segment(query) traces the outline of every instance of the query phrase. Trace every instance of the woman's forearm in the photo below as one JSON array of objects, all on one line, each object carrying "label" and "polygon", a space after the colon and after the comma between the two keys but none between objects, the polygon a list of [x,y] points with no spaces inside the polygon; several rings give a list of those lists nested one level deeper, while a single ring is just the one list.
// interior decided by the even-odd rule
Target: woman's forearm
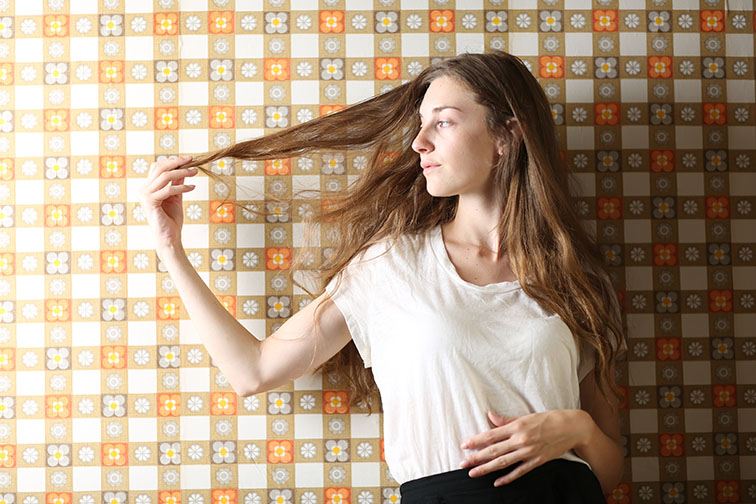
[{"label": "woman's forearm", "polygon": [[599,480],[604,494],[608,493],[620,483],[623,471],[624,455],[622,446],[603,432],[593,419],[589,413],[583,410],[575,410],[580,412],[580,417],[585,429],[586,435],[583,442],[577,445],[573,449],[579,457],[588,462],[592,470]]},{"label": "woman's forearm", "polygon": [[260,341],[242,326],[224,307],[217,299],[192,266],[182,248],[178,246],[159,250],[158,253],[175,284],[187,313],[202,342],[237,394],[246,395],[250,390],[254,390],[254,374],[260,360]]}]

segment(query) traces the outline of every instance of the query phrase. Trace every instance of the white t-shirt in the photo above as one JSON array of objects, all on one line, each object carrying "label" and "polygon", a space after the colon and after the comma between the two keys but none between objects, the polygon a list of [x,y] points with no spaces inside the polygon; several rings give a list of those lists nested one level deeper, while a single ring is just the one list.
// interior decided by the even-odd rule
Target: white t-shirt
[{"label": "white t-shirt", "polygon": [[[558,315],[547,313],[521,289],[518,281],[477,286],[462,279],[449,259],[439,225],[423,235],[400,237],[391,248],[387,239],[372,246],[348,265],[336,290],[336,278],[325,288],[345,318],[352,337],[366,367],[371,367],[382,398],[386,460],[393,477],[400,483],[434,474],[460,469],[461,459],[475,451],[459,449],[462,440],[491,429],[487,415],[489,409],[500,415],[517,416],[549,410],[580,408],[579,381],[594,367],[594,354],[581,361],[571,331]],[[586,463],[571,450],[559,457]]]}]

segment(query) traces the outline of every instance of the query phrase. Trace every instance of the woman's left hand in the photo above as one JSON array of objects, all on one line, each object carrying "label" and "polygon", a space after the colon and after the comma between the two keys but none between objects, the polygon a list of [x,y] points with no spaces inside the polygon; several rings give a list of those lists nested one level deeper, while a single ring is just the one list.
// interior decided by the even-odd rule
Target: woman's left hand
[{"label": "woman's left hand", "polygon": [[542,464],[557,457],[565,452],[584,442],[589,434],[589,425],[586,418],[587,412],[580,410],[551,410],[518,417],[507,417],[499,416],[489,411],[488,416],[494,428],[469,438],[460,446],[464,449],[478,449],[478,451],[466,457],[461,464],[461,468],[477,466],[468,473],[472,477],[481,476],[504,468],[521,461],[519,466],[495,481],[494,486],[499,486],[510,482]]}]

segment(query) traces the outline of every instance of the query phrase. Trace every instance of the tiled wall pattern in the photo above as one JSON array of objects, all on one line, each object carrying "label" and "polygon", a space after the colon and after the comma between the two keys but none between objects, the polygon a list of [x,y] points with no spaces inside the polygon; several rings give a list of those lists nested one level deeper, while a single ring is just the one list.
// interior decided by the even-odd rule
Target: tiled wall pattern
[{"label": "tiled wall pattern", "polygon": [[[630,332],[628,359],[617,368],[624,395],[621,424],[627,454],[624,482],[609,495],[609,502],[756,502],[756,221],[756,141],[754,69],[754,4],[737,0],[263,0],[0,0],[0,435],[0,502],[26,504],[117,504],[396,503],[401,497],[384,461],[380,417],[348,406],[344,383],[325,377],[305,377],[275,391],[245,398],[235,395],[187,322],[174,284],[158,263],[136,193],[150,163],[161,156],[205,152],[329,113],[410,79],[434,60],[467,51],[502,48],[524,58],[548,94],[566,158],[577,173],[576,204],[593,225],[625,305]],[[194,265],[228,309],[260,338],[308,301],[285,275],[302,235],[302,217],[318,209],[321,201],[296,199],[265,217],[219,203],[226,197],[263,207],[254,194],[266,190],[285,197],[300,188],[340,189],[367,163],[362,153],[335,153],[231,166],[226,160],[212,165],[215,172],[230,175],[253,196],[236,195],[237,187],[197,176],[198,189],[185,196],[185,246]],[[324,228],[320,245],[324,252],[332,235]]]}]

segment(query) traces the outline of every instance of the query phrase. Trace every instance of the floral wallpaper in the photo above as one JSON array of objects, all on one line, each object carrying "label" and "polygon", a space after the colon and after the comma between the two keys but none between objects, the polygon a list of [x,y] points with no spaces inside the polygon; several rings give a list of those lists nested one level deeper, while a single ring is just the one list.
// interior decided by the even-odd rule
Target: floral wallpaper
[{"label": "floral wallpaper", "polygon": [[[0,0],[0,502],[11,504],[115,504],[398,503],[402,496],[384,460],[381,415],[349,406],[346,384],[336,376],[306,376],[276,390],[244,398],[235,394],[188,321],[175,285],[158,259],[136,193],[152,161],[179,154],[199,154],[304,122],[399,85],[436,61],[458,53],[502,49],[522,57],[549,96],[563,154],[575,172],[574,202],[595,233],[624,305],[629,331],[629,351],[616,370],[624,398],[620,418],[626,456],[623,482],[607,495],[607,502],[756,502],[756,222],[756,146],[753,3],[740,0],[145,0]],[[184,244],[193,265],[227,309],[260,338],[310,301],[286,274],[303,238],[302,222],[364,169],[367,154],[349,151],[259,162],[215,161],[212,171],[232,177],[233,185],[197,176],[197,189],[185,196]],[[307,264],[315,267],[333,243],[333,230],[324,227]],[[323,190],[323,201],[292,197],[301,189]],[[289,200],[280,205],[259,199],[264,190]]]}]

